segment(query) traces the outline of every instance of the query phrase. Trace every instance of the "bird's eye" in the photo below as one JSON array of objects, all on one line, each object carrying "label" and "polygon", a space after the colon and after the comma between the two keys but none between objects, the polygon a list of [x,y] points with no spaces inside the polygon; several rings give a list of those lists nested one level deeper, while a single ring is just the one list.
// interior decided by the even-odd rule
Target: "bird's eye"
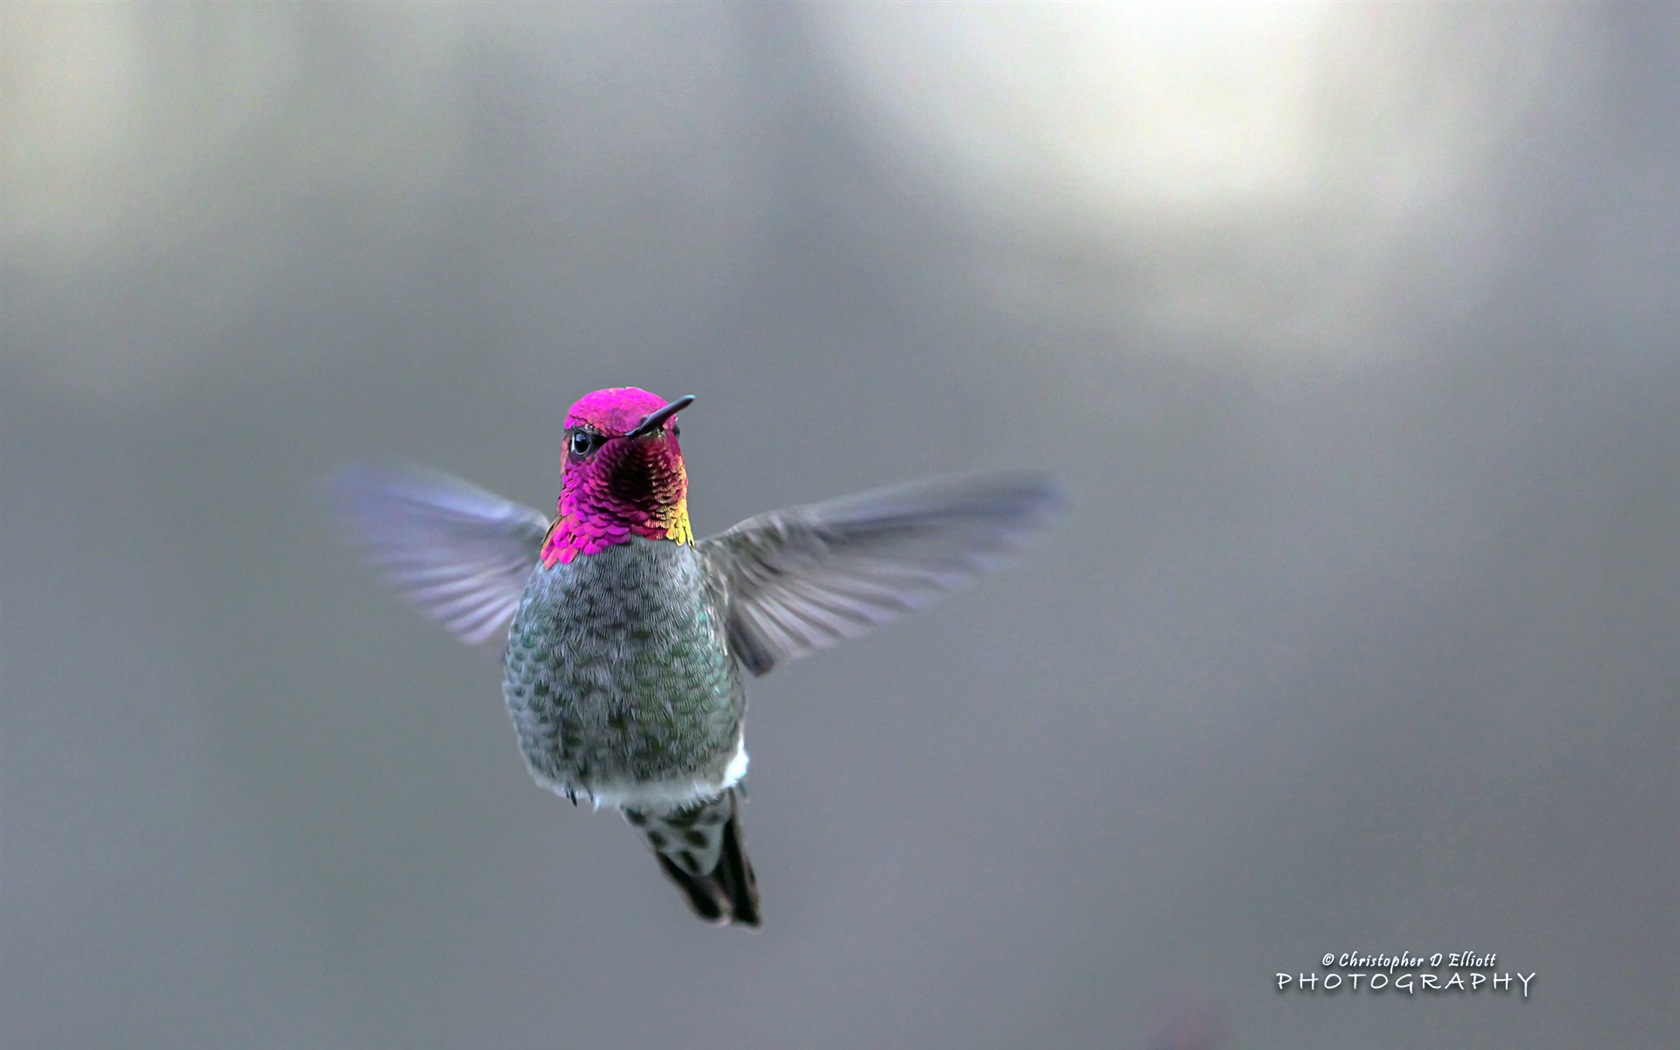
[{"label": "bird's eye", "polygon": [[673,437],[680,437],[680,424],[673,422],[671,432]]},{"label": "bird's eye", "polygon": [[574,456],[586,456],[596,450],[603,441],[601,435],[587,430],[579,429],[573,431],[570,438],[570,450]]}]

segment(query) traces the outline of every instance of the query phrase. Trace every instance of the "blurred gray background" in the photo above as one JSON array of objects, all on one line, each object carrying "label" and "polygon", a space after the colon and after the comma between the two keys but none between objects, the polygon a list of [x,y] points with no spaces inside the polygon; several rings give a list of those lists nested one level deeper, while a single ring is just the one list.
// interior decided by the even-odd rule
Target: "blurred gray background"
[{"label": "blurred gray background", "polygon": [[[1673,6],[173,5],[8,4],[3,19],[3,455],[0,1028],[6,1046],[1654,1046],[1675,1039],[1680,795],[1680,15]],[[565,407],[591,388],[627,384],[700,399],[684,417],[695,529],[708,534],[760,510],[937,472],[1016,464],[1054,467],[1078,505],[1024,560],[955,601],[756,683],[748,831],[768,925],[757,937],[695,923],[618,817],[555,804],[523,771],[490,663],[407,610],[336,547],[313,502],[312,480],[348,458],[407,456],[551,507]],[[1324,952],[1497,952],[1497,971],[1538,973],[1530,995],[1277,994],[1274,973],[1315,971]]]}]

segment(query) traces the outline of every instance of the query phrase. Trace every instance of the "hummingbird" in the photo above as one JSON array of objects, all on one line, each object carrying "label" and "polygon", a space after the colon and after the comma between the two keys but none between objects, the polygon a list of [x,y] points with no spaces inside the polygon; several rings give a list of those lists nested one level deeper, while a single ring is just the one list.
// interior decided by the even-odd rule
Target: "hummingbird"
[{"label": "hummingbird", "polygon": [[580,798],[621,811],[698,917],[714,924],[760,927],[760,897],[739,821],[748,757],[743,735],[747,679],[871,630],[993,566],[1051,519],[1063,500],[1051,476],[1035,472],[989,474],[907,484],[755,516],[715,536],[695,541],[687,508],[688,483],[677,418],[694,396],[668,401],[635,387],[596,390],[573,404],[565,419],[557,511],[552,517],[453,477],[418,467],[349,466],[327,480],[330,505],[361,554],[396,590],[462,640],[501,653],[503,697],[527,767],[536,782],[577,805]]}]

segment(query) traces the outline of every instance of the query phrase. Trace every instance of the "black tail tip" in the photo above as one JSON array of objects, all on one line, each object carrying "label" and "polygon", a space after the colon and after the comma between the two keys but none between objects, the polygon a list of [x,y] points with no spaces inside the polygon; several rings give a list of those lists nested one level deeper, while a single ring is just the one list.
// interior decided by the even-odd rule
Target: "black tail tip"
[{"label": "black tail tip", "polygon": [[749,883],[744,891],[737,881],[723,879],[721,869],[703,877],[691,876],[666,856],[659,854],[658,859],[665,874],[680,890],[693,913],[704,922],[719,926],[735,926],[756,931],[762,924],[756,886]]},{"label": "black tail tip", "polygon": [[692,873],[663,852],[656,849],[655,854],[664,873],[678,888],[697,917],[714,925],[731,925],[754,931],[761,927],[760,899],[754,871],[747,857],[734,795],[732,790],[727,798],[729,815],[722,831],[721,848],[716,865],[710,873],[702,875]]}]

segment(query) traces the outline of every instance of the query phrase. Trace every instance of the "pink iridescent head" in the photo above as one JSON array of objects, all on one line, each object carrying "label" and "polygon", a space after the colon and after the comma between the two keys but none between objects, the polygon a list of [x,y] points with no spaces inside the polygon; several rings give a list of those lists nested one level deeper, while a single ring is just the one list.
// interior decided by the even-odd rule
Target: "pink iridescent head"
[{"label": "pink iridescent head", "polygon": [[686,473],[679,444],[676,414],[694,400],[692,395],[669,402],[641,389],[629,387],[598,390],[577,401],[567,414],[558,515],[546,538],[541,558],[549,567],[629,542],[631,536],[670,540],[682,544],[693,542],[686,505]]}]

